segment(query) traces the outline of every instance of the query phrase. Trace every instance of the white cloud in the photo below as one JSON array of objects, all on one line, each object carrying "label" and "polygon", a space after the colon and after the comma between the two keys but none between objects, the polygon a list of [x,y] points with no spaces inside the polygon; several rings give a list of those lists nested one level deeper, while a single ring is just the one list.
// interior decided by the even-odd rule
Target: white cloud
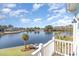
[{"label": "white cloud", "polygon": [[16,4],[12,3],[9,3],[2,5],[7,8],[12,8],[16,7]]},{"label": "white cloud", "polygon": [[[55,17],[57,19],[58,18],[59,19],[64,16],[65,15],[66,11],[65,7],[62,6],[65,4],[59,4],[61,3],[57,4],[59,3],[55,4],[48,4],[49,8],[48,11],[52,13],[51,14],[48,18],[47,21],[55,20]],[[63,16],[62,16],[62,15],[63,15]]]},{"label": "white cloud", "polygon": [[54,10],[51,12],[60,13],[66,13],[66,9],[64,8],[60,9]]},{"label": "white cloud", "polygon": [[33,4],[33,8],[32,11],[34,11],[38,9],[44,5],[45,4],[35,4],[37,3]]},{"label": "white cloud", "polygon": [[58,9],[59,8],[57,4],[48,4],[49,8],[48,10],[51,11],[53,9]]},{"label": "white cloud", "polygon": [[8,4],[3,4],[3,7],[0,11],[2,13],[8,13],[12,12],[12,9],[10,8],[16,7],[16,4],[10,4],[6,3]]},{"label": "white cloud", "polygon": [[48,18],[47,21],[53,20],[56,16],[52,16]]},{"label": "white cloud", "polygon": [[62,7],[63,7],[64,4],[58,3],[53,4],[52,2],[52,4],[48,4],[49,8],[48,11],[50,11],[58,9]]},{"label": "white cloud", "polygon": [[57,21],[52,23],[52,25],[57,26],[64,26],[68,25],[72,23],[72,18],[67,16],[63,17],[65,18],[60,19]]},{"label": "white cloud", "polygon": [[10,3],[4,3],[6,4],[2,4],[2,7],[4,8],[0,9],[1,14],[2,13],[9,13],[13,11],[12,7],[13,8],[16,7],[16,4]]},{"label": "white cloud", "polygon": [[[64,16],[66,12],[65,8],[60,8],[62,9],[58,9],[51,11],[54,13],[49,17],[48,17],[47,21],[50,21],[56,19],[54,18],[58,18],[58,19]],[[54,14],[56,15],[53,15]]]},{"label": "white cloud", "polygon": [[50,23],[54,26],[63,26],[71,24],[73,16],[72,18],[72,16],[68,16],[68,14],[66,12],[66,8],[62,6],[64,6],[64,4],[50,4],[48,5],[49,7],[48,11],[52,13],[52,16],[48,17],[47,21],[56,20]]},{"label": "white cloud", "polygon": [[55,15],[56,16],[53,15],[49,17],[48,17],[47,21],[50,21],[55,19],[53,18],[57,18],[61,15],[59,14]]},{"label": "white cloud", "polygon": [[28,23],[30,22],[30,19],[22,18],[20,19],[21,23],[25,23],[23,24]]},{"label": "white cloud", "polygon": [[0,20],[6,18],[6,16],[4,15],[0,15]]},{"label": "white cloud", "polygon": [[43,20],[41,18],[38,18],[34,19],[34,22],[37,22]]},{"label": "white cloud", "polygon": [[7,13],[11,12],[11,9],[9,8],[4,8],[0,11],[3,13]]},{"label": "white cloud", "polygon": [[19,16],[23,14],[21,13],[28,13],[28,11],[24,9],[18,9],[18,10],[10,12],[10,15],[13,16]]},{"label": "white cloud", "polygon": [[51,14],[47,14],[47,17],[51,16],[49,15]]}]

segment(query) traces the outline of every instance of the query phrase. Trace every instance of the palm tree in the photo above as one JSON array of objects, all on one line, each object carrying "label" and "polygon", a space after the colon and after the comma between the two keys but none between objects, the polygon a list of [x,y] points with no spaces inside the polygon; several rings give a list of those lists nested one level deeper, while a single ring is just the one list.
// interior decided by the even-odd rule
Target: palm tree
[{"label": "palm tree", "polygon": [[26,46],[26,42],[29,38],[30,37],[26,34],[23,34],[22,37],[21,37],[24,42],[25,50],[27,47]]}]

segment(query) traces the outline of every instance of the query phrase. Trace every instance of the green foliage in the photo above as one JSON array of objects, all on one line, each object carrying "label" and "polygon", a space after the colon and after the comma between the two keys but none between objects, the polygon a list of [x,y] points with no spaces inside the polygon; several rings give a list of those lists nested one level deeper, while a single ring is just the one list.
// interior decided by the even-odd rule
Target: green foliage
[{"label": "green foliage", "polygon": [[38,27],[32,27],[30,28],[26,28],[26,31],[28,32],[37,31],[35,30],[40,30],[42,28]]},{"label": "green foliage", "polygon": [[48,26],[45,26],[44,30],[47,31],[52,31],[53,27],[50,25],[46,25]]},{"label": "green foliage", "polygon": [[14,26],[12,25],[8,25],[9,28],[12,28]]},{"label": "green foliage", "polygon": [[0,31],[3,32],[4,32],[4,30],[8,28],[12,28],[14,26],[12,25],[0,25]]},{"label": "green foliage", "polygon": [[23,34],[21,38],[25,41],[29,39],[29,36],[27,34]]},{"label": "green foliage", "polygon": [[26,42],[29,38],[30,37],[26,34],[23,34],[21,38],[22,38],[23,41],[24,39],[24,47],[25,47],[24,51],[26,51],[27,48],[26,43]]},{"label": "green foliage", "polygon": [[54,28],[50,25],[45,26],[46,29],[52,29]]}]

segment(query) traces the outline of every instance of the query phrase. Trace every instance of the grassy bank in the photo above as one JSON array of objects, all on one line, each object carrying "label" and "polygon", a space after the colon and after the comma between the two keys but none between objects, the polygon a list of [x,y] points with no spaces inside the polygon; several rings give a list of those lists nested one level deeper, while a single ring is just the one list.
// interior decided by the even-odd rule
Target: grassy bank
[{"label": "grassy bank", "polygon": [[57,36],[54,38],[61,40],[69,41],[73,41],[73,37],[71,36]]},{"label": "grassy bank", "polygon": [[63,40],[68,41],[73,41],[73,36],[72,35],[73,33],[72,32],[68,32],[68,34],[63,34],[67,32],[63,32],[57,31],[59,32],[54,32],[55,36],[55,39]]},{"label": "grassy bank", "polygon": [[27,56],[31,55],[31,53],[35,50],[33,49],[27,51],[24,51],[24,52],[20,50],[24,48],[24,46],[19,46],[17,47],[10,48],[0,49],[0,56]]}]

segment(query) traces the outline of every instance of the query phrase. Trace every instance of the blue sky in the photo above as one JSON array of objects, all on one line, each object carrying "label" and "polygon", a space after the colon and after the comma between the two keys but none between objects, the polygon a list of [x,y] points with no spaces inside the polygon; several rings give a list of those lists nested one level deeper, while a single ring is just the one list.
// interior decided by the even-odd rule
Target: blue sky
[{"label": "blue sky", "polygon": [[41,4],[37,3],[39,4],[35,3],[20,3],[14,4],[16,3],[2,4],[1,2],[0,7],[0,24],[3,25],[9,25],[10,24],[15,26],[16,27],[35,27],[36,26],[43,27],[47,25],[58,26],[64,26],[70,24],[71,24],[71,23],[73,19],[73,14],[69,13],[67,13],[66,8],[66,4],[62,3],[58,3],[60,4],[56,3],[50,4],[51,3],[47,4]]}]

